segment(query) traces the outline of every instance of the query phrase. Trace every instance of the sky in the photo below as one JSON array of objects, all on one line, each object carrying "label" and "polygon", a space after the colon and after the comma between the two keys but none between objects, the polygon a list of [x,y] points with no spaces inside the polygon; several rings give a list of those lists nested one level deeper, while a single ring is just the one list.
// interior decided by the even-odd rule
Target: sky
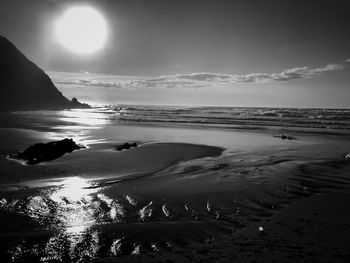
[{"label": "sky", "polygon": [[[143,104],[236,106],[350,108],[350,21],[348,1],[252,0],[107,0],[76,1],[70,0],[0,0],[0,33],[12,42],[30,59],[46,71],[63,94],[70,98],[74,96],[83,101],[93,104]],[[66,9],[82,5],[92,7],[104,17],[108,28],[107,40],[103,48],[92,54],[76,54],[62,46],[55,35],[55,24]]]}]

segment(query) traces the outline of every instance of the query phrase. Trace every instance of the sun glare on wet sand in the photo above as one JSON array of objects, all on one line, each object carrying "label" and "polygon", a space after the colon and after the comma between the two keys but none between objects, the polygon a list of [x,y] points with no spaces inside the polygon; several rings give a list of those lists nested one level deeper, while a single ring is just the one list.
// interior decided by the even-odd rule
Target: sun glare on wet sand
[{"label": "sun glare on wet sand", "polygon": [[62,185],[59,189],[55,191],[50,195],[50,199],[58,204],[57,213],[56,215],[63,224],[66,229],[66,233],[76,233],[81,232],[87,228],[87,227],[95,222],[93,215],[93,210],[81,204],[91,203],[91,198],[90,194],[97,191],[94,189],[90,189],[89,186],[91,186],[87,181],[82,178],[76,177],[72,177],[62,181]]}]

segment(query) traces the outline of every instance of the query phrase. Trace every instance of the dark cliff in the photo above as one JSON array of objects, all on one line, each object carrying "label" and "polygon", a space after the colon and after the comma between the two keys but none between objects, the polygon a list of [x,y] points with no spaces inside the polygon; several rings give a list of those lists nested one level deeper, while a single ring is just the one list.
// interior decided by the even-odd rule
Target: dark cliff
[{"label": "dark cliff", "polygon": [[74,108],[89,108],[89,105],[80,103],[76,99],[68,100],[55,86],[47,74],[41,69],[27,58],[8,40],[0,35],[0,111],[27,110],[54,110]]}]

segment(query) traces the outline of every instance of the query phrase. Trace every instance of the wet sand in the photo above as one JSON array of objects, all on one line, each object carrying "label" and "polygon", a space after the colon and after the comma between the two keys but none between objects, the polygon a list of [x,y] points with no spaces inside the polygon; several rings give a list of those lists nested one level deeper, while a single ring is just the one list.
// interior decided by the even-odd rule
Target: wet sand
[{"label": "wet sand", "polygon": [[115,182],[125,180],[132,180],[141,177],[154,174],[177,163],[199,158],[217,156],[221,154],[223,149],[219,147],[181,143],[150,143],[139,145],[138,147],[120,151],[116,151],[113,144],[101,144],[96,147],[78,150],[67,154],[58,159],[36,165],[24,165],[19,161],[8,159],[2,159],[1,164],[0,171],[4,176],[1,183],[4,185],[14,183],[18,185],[30,187],[45,186],[45,182],[49,185],[54,182],[58,182],[66,177],[78,176],[85,179],[107,183],[110,181]]},{"label": "wet sand", "polygon": [[179,249],[173,252],[151,253],[144,255],[136,255],[132,257],[111,258],[96,260],[95,262],[214,262],[318,262],[349,262],[350,256],[349,250],[350,246],[350,207],[344,204],[350,202],[350,195],[328,194],[322,194],[300,200],[280,211],[273,216],[260,222],[252,224],[248,227],[237,231],[231,235],[215,240],[210,240],[204,244],[193,244],[184,249]]},{"label": "wet sand", "polygon": [[[331,242],[339,229],[333,226],[334,218],[347,210],[333,204],[350,193],[349,163],[344,158],[350,144],[346,136],[328,136],[297,134],[298,140],[283,141],[266,132],[212,130],[128,125],[89,127],[65,126],[61,123],[58,127],[47,129],[13,127],[0,129],[1,150],[0,171],[1,175],[0,188],[1,258],[36,262],[53,260],[62,261],[74,261],[132,262],[172,260],[176,261],[210,262],[216,259],[230,262],[234,259],[244,262],[267,262],[261,260],[261,253],[273,252],[268,260],[280,259],[297,253],[290,244],[309,233],[311,237],[310,243]],[[77,151],[52,161],[30,166],[6,159],[6,155],[22,150],[34,143],[60,139],[68,136],[86,145],[87,149]],[[127,141],[137,141],[139,147],[119,152],[113,150],[113,146]],[[324,216],[315,218],[315,224],[307,224],[310,216],[307,207],[323,209]],[[319,241],[314,234],[322,228],[328,219],[331,226],[327,235]],[[341,252],[349,247],[347,243],[338,244]],[[289,225],[297,225],[302,229],[296,232]],[[303,254],[306,261],[311,260],[312,254]],[[307,251],[312,251],[308,244],[300,244]],[[272,245],[280,242],[281,246],[275,251]],[[345,216],[339,223],[346,224]],[[256,230],[262,225],[265,231]],[[281,221],[284,225],[274,224]]]}]

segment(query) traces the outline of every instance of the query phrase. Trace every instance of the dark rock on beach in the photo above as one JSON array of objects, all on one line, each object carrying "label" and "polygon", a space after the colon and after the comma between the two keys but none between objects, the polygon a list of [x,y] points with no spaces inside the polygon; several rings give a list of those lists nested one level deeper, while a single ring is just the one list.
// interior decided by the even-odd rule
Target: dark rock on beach
[{"label": "dark rock on beach", "polygon": [[80,103],[75,97],[70,101],[56,88],[47,74],[40,68],[32,62],[8,40],[0,35],[0,111],[36,110],[57,110],[75,108],[90,108],[89,105]]},{"label": "dark rock on beach", "polygon": [[280,135],[274,135],[273,137],[282,139],[283,140],[296,140],[296,138],[288,135],[282,134]]},{"label": "dark rock on beach", "polygon": [[123,151],[121,150],[129,149],[133,147],[137,147],[137,146],[136,142],[132,143],[126,143],[114,146],[114,149],[118,151]]},{"label": "dark rock on beach", "polygon": [[25,160],[27,164],[36,164],[41,162],[53,160],[58,158],[62,156],[67,153],[71,153],[72,151],[80,149],[85,147],[77,144],[71,139],[67,138],[59,141],[55,141],[44,144],[45,143],[40,143],[32,145],[22,152],[20,152],[15,156],[10,156],[17,159]]}]

